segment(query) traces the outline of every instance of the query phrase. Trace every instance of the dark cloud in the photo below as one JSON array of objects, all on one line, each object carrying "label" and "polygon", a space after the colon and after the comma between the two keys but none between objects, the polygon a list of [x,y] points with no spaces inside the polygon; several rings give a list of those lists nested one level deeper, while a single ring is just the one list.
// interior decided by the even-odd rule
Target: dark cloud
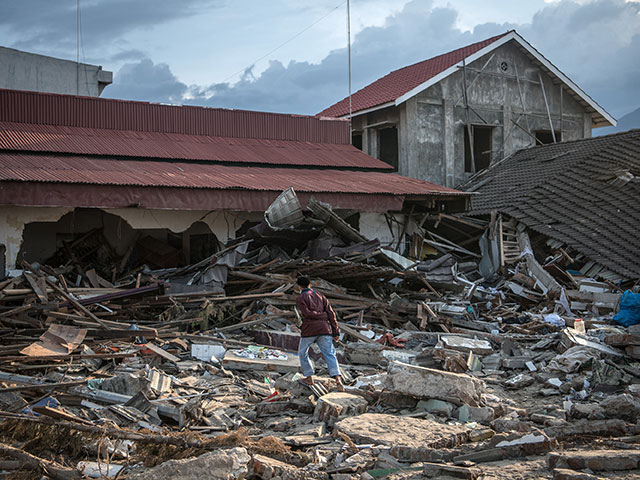
[{"label": "dark cloud", "polygon": [[[182,0],[178,3],[174,0],[94,0],[81,2],[82,42],[88,47],[104,45],[112,42],[124,33],[135,29],[151,27],[169,21],[194,15],[205,9],[216,6],[220,0]],[[46,0],[15,0],[2,2],[0,18],[0,26],[19,36],[21,40],[9,45],[15,48],[63,56],[75,56],[77,28],[76,1]]]},{"label": "dark cloud", "polygon": [[187,91],[187,86],[179,81],[171,71],[167,64],[154,64],[150,59],[146,58],[138,62],[125,64],[114,76],[116,81],[104,91],[102,97],[166,103],[184,103],[183,97]]},{"label": "dark cloud", "polygon": [[[434,8],[431,1],[413,0],[402,11],[389,17],[382,26],[365,28],[355,36],[352,47],[353,91],[358,89],[393,70],[515,28],[536,48],[613,115],[620,115],[640,106],[636,88],[640,83],[640,5],[622,0],[596,0],[586,5],[567,0],[550,4],[537,13],[530,24],[519,25],[488,23],[476,26],[472,31],[463,32],[456,26],[457,14],[453,8]],[[167,65],[154,65],[148,58],[126,66],[114,76],[114,84],[105,90],[105,95],[123,98],[186,103],[218,107],[314,114],[348,95],[346,48],[333,51],[317,64],[293,61],[285,65],[273,60],[261,74],[255,76],[253,67],[249,67],[237,83],[222,83],[187,87],[174,76]],[[304,38],[309,42],[321,42],[323,38]]]},{"label": "dark cloud", "polygon": [[535,15],[531,24],[518,27],[518,31],[597,102],[611,113],[619,116],[640,106],[640,99],[637,94],[640,83],[640,4],[633,2],[626,2],[622,0],[599,0],[581,6],[573,2],[565,1],[549,5]]}]

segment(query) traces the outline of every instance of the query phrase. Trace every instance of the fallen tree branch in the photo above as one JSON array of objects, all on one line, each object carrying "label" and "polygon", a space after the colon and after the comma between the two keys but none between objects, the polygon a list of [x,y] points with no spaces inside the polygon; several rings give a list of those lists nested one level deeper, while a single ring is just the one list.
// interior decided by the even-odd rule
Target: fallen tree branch
[{"label": "fallen tree branch", "polygon": [[54,462],[47,460],[41,458],[26,452],[2,443],[0,443],[0,454],[6,455],[19,460],[26,466],[32,469],[37,469],[42,471],[42,473],[55,479],[64,480],[81,478],[81,474],[75,469],[63,466]]}]

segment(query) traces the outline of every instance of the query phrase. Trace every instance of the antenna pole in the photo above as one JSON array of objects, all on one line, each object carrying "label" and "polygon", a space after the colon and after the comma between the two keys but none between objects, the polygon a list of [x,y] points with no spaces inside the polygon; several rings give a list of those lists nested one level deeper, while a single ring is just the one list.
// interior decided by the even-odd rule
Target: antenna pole
[{"label": "antenna pole", "polygon": [[352,90],[351,67],[351,43],[350,6],[350,2],[351,1],[347,0],[347,25],[348,47],[348,79],[349,101],[349,113],[350,131],[351,133],[352,111]]}]

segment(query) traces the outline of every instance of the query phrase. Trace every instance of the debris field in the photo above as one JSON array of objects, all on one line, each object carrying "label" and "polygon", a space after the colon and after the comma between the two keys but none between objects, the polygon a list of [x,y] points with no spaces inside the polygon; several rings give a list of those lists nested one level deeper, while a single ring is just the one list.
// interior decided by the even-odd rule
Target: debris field
[{"label": "debris field", "polygon": [[[329,479],[413,478],[512,479],[640,479],[640,324],[624,326],[612,319],[622,309],[638,317],[638,281],[599,281],[579,274],[575,256],[567,246],[550,243],[496,214],[486,219],[427,214],[404,257],[362,235],[328,206],[312,199],[304,212],[291,191],[286,191],[283,210],[272,205],[262,221],[207,259],[192,265],[152,269],[112,255],[96,230],[66,245],[43,265],[23,263],[19,274],[0,281],[0,468],[5,478]],[[300,384],[298,351],[300,316],[296,310],[294,284],[302,274],[332,302],[342,335],[336,345],[346,391],[336,392],[318,350],[312,353],[317,372],[313,389]],[[481,245],[490,245],[499,238],[497,256]]]}]

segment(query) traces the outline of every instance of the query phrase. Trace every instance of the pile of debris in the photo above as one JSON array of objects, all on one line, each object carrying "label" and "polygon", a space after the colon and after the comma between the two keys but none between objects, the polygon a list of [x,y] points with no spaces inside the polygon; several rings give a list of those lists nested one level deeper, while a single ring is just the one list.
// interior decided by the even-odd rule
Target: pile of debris
[{"label": "pile of debris", "polygon": [[[327,205],[311,200],[305,212],[289,189],[265,213],[264,222],[244,228],[243,235],[200,263],[152,269],[148,263],[131,265],[131,253],[115,259],[96,231],[59,251],[49,265],[24,264],[20,274],[0,282],[0,447],[2,472],[23,479],[25,470],[55,478],[337,478],[553,478],[558,479],[637,478],[640,473],[640,305],[637,282],[596,281],[567,267],[575,261],[561,245],[542,256],[524,229],[494,216],[488,221],[442,215],[424,215],[403,256],[362,235]],[[298,275],[305,275],[332,302],[343,334],[336,346],[347,391],[334,391],[321,361],[313,390],[300,384],[298,356],[300,314],[296,311],[293,287]],[[465,239],[451,235],[455,228]]]}]

